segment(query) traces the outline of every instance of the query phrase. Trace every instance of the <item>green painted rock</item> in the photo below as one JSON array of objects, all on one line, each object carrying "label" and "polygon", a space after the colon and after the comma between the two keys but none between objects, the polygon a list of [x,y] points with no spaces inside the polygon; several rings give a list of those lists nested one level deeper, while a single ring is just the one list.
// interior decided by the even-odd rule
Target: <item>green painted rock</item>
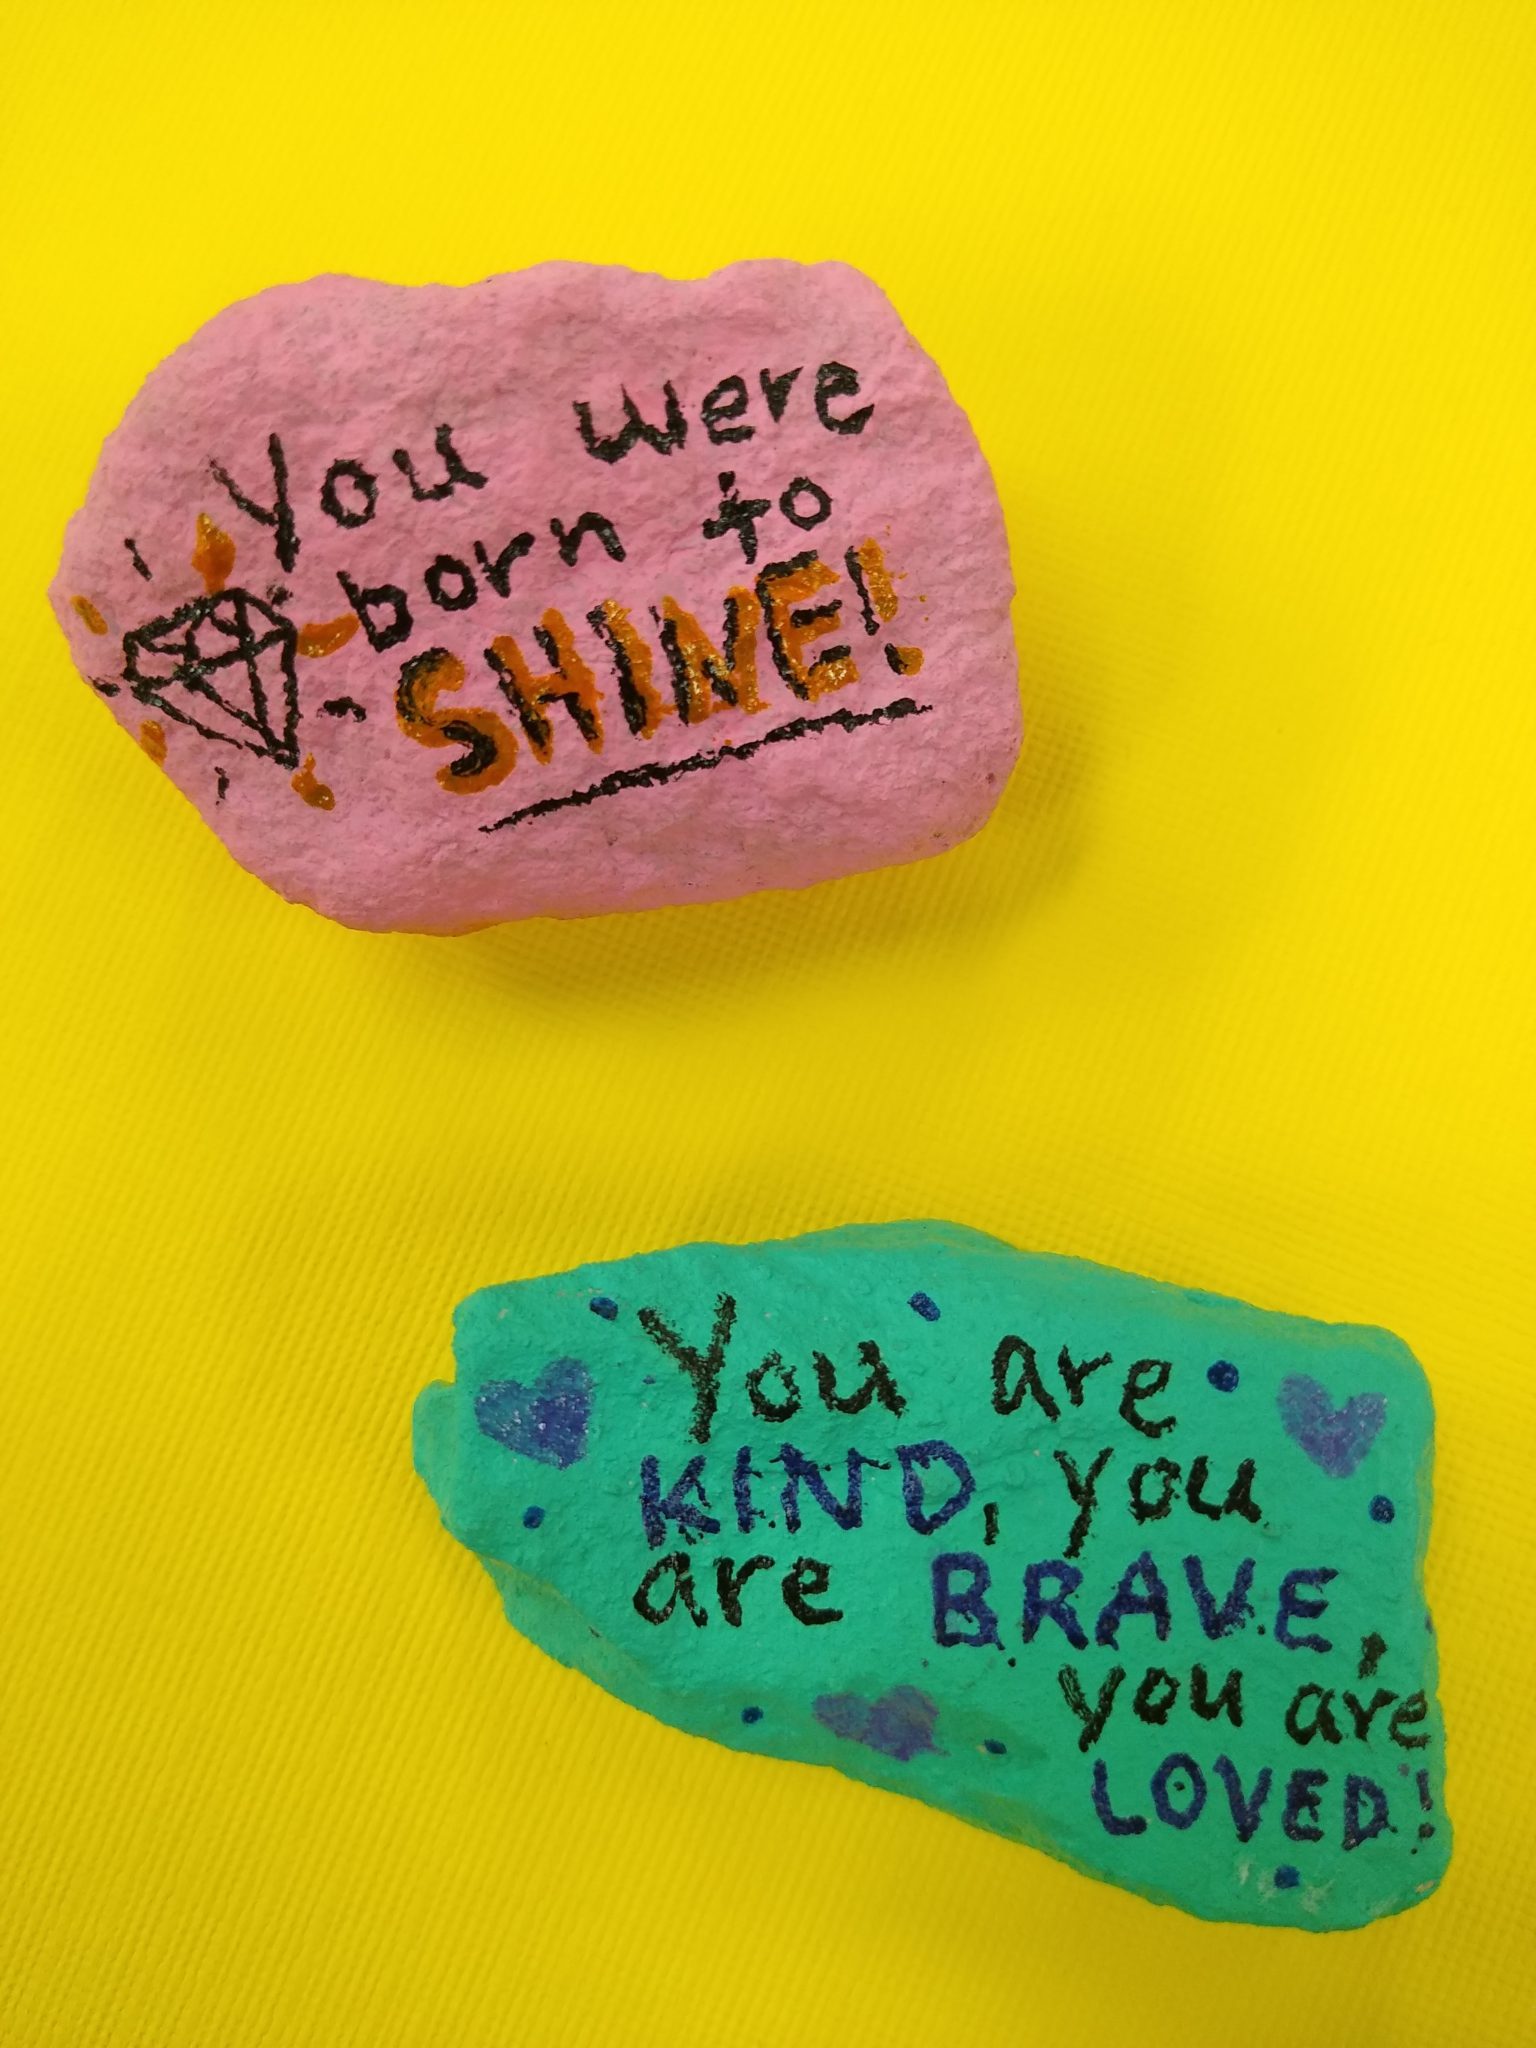
[{"label": "green painted rock", "polygon": [[1064,1258],[1036,1256],[948,1224],[900,1224],[745,1247],[699,1245],[474,1293],[456,1315],[457,1381],[426,1388],[415,1410],[415,1458],[450,1531],[482,1558],[516,1627],[545,1650],[656,1717],[735,1748],[834,1767],[1060,1857],[1081,1871],[1208,1918],[1322,1930],[1356,1926],[1414,1904],[1434,1889],[1449,1857],[1434,1639],[1420,1581],[1429,1517],[1432,1409],[1423,1373],[1401,1342],[1379,1330],[1307,1322]]}]

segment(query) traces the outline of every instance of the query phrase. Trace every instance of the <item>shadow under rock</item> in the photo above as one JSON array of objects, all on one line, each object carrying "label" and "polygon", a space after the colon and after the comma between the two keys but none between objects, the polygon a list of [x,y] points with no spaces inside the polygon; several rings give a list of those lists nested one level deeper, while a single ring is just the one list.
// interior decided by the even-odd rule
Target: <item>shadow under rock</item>
[{"label": "shadow under rock", "polygon": [[930,859],[789,891],[768,891],[722,902],[574,920],[534,919],[452,939],[401,937],[389,942],[395,971],[430,958],[433,973],[470,996],[489,987],[513,998],[613,1010],[621,997],[682,986],[704,995],[734,989],[744,1002],[786,979],[835,971],[843,963],[924,953],[932,973],[958,951],[999,943],[1070,877],[1085,839],[1085,794],[1093,757],[1075,679],[1065,672],[1062,632],[1028,614],[1017,620],[1025,725],[1022,753],[1004,795],[982,831],[959,848]]}]

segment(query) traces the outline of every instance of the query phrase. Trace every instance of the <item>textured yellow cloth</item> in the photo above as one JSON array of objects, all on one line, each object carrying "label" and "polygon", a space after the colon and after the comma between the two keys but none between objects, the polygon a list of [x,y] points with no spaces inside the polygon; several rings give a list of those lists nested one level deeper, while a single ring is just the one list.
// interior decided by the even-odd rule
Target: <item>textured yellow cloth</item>
[{"label": "textured yellow cloth", "polygon": [[[1517,4],[885,6],[106,5],[15,18],[1,144],[11,210],[5,477],[6,1152],[0,2039],[19,2048],[502,2048],[924,2048],[930,2043],[1402,2048],[1531,2041],[1532,1743],[1533,648],[1536,12]],[[230,298],[325,269],[460,282],[557,254],[694,274],[746,254],[847,257],[876,276],[947,372],[995,467],[1012,533],[1029,738],[1018,775],[987,833],[949,858],[792,897],[443,941],[359,937],[284,905],[240,873],[73,675],[41,595],[100,441],[151,364]],[[409,1403],[447,1364],[450,1307],[471,1286],[662,1244],[929,1214],[1307,1315],[1384,1322],[1423,1358],[1440,1408],[1440,1470],[1429,1588],[1441,1631],[1456,1858],[1442,1894],[1401,1920],[1321,1939],[1201,1925],[851,1781],[714,1750],[636,1716],[521,1643],[410,1472]]]}]

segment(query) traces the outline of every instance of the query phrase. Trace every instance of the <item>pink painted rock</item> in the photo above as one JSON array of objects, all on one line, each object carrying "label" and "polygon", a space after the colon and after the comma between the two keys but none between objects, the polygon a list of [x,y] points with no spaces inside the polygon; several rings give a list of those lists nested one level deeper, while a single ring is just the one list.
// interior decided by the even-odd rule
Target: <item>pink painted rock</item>
[{"label": "pink painted rock", "polygon": [[275,289],[224,311],[153,373],[106,445],[50,595],[82,672],[242,863],[288,897],[359,928],[452,932],[531,915],[582,915],[791,887],[946,850],[980,827],[1003,787],[1020,740],[1006,537],[989,472],[965,417],[880,290],[846,265],[756,261],[690,282],[560,262],[463,288],[408,288],[337,276]]}]

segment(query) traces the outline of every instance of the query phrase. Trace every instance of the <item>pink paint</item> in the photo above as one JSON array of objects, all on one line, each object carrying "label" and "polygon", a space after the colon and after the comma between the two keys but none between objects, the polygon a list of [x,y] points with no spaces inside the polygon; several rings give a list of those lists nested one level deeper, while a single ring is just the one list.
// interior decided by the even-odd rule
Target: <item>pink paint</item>
[{"label": "pink paint", "polygon": [[[337,276],[274,289],[225,311],[152,374],[103,451],[85,507],[71,522],[51,599],[79,666],[133,736],[149,721],[166,732],[165,770],[242,864],[289,897],[361,928],[454,931],[528,915],[581,915],[792,887],[943,851],[979,828],[1002,790],[1020,739],[1007,548],[995,490],[967,420],[878,288],[847,266],[753,261],[692,283],[562,262],[464,287],[400,287]],[[747,588],[771,612],[788,585],[762,573],[810,551],[832,572],[823,587],[780,604],[778,624],[804,644],[781,673],[764,616],[753,629],[758,710],[674,682],[658,613],[669,598],[721,649],[728,591]],[[595,750],[563,703],[540,703],[485,649],[510,637],[531,676],[551,669],[535,631],[553,608],[591,677],[585,709],[603,728]],[[402,591],[412,629],[384,649],[348,623],[348,586]],[[623,609],[652,672],[623,679],[613,640],[587,618],[605,602]],[[624,427],[623,390],[670,453],[639,437],[615,460],[591,452]],[[188,679],[188,634],[203,658],[254,646],[264,708],[242,660]],[[755,562],[721,507],[729,496],[769,504],[753,522]],[[364,609],[377,634],[399,616],[384,599]],[[795,628],[790,615],[837,603],[836,616]],[[274,485],[273,436],[286,472],[286,509]],[[206,526],[234,542],[234,566]]]}]

